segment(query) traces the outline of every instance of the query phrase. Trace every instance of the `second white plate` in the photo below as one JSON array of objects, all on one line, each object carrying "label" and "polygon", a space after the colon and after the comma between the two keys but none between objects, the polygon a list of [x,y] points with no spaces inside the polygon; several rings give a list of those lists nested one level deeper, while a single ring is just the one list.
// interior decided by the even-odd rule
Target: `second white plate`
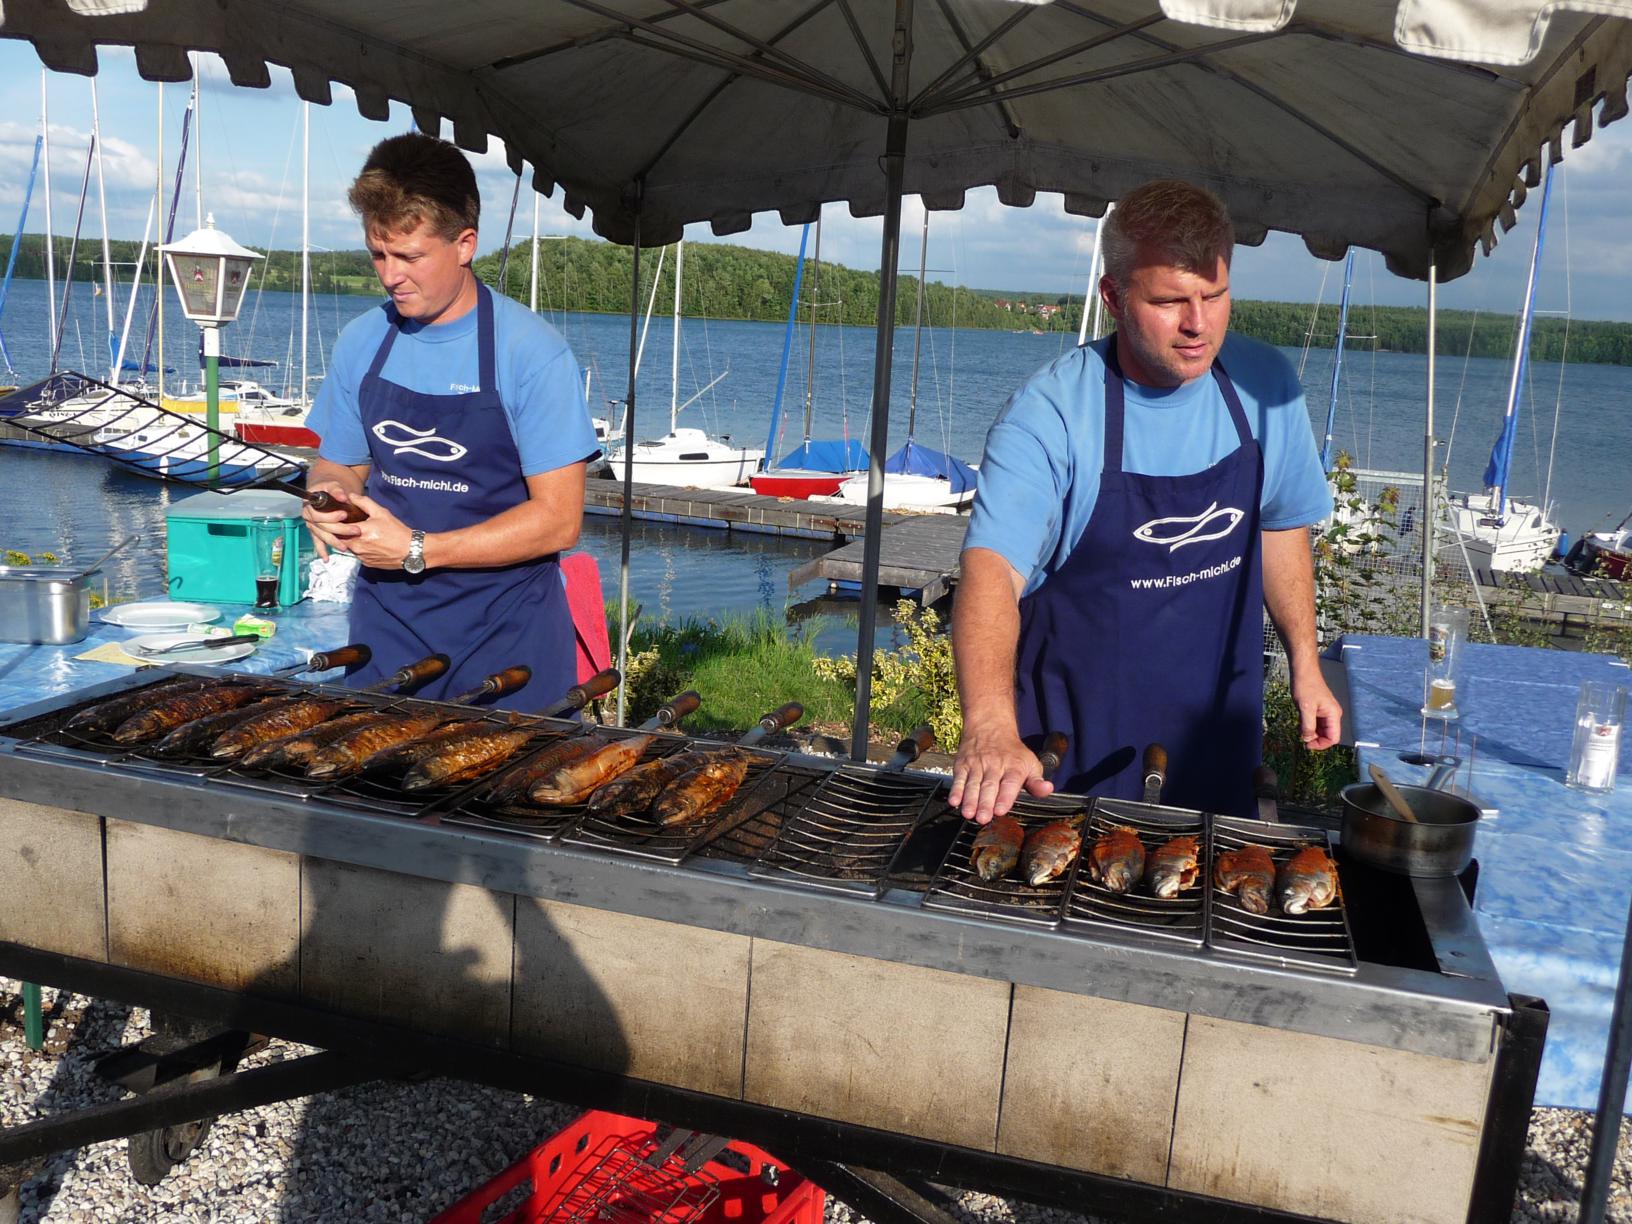
[{"label": "second white plate", "polygon": [[116,605],[101,609],[100,617],[103,622],[130,628],[148,629],[184,628],[191,624],[208,624],[220,619],[222,614],[219,609],[199,603],[165,601],[150,601]]},{"label": "second white plate", "polygon": [[131,655],[147,662],[163,664],[181,663],[210,665],[243,658],[252,653],[258,643],[245,642],[209,649],[193,649],[152,656],[142,654],[142,650],[157,650],[178,645],[184,642],[201,642],[210,640],[203,635],[183,633],[160,633],[142,635],[128,639],[120,645]]}]

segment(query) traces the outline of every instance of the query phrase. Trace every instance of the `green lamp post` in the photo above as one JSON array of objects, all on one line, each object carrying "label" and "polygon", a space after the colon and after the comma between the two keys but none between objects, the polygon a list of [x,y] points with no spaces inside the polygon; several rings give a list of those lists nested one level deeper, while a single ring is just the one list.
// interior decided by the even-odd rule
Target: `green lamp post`
[{"label": "green lamp post", "polygon": [[207,424],[211,432],[209,447],[210,480],[213,485],[218,475],[218,458],[215,434],[219,429],[219,328],[237,318],[249,282],[252,263],[264,257],[238,244],[222,231],[216,229],[210,213],[204,227],[175,242],[161,246],[185,316],[201,326],[205,361]]}]

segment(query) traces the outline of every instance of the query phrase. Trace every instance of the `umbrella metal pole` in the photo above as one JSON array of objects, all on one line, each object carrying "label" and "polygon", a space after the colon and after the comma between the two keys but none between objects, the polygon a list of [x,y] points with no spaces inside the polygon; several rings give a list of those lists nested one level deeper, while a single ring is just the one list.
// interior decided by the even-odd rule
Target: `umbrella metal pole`
[{"label": "umbrella metal pole", "polygon": [[[624,435],[623,496],[620,517],[620,602],[617,665],[620,676],[627,674],[630,554],[632,533],[632,470],[639,320],[640,220],[638,210],[634,219],[634,242],[632,248],[629,360],[629,375],[624,408]],[[620,683],[617,692],[616,725],[625,725],[626,687]]]},{"label": "umbrella metal pole", "polygon": [[857,691],[851,750],[853,759],[866,761],[869,738],[872,663],[876,622],[877,577],[880,569],[884,456],[888,443],[891,382],[904,165],[909,122],[905,107],[911,52],[912,0],[896,0],[895,36],[891,90],[895,104],[889,117],[885,152],[886,192],[881,258],[868,482],[857,655]]},{"label": "umbrella metal pole", "polygon": [[1435,520],[1434,483],[1435,440],[1434,429],[1437,307],[1437,260],[1430,255],[1427,282],[1427,369],[1423,487],[1421,517],[1423,570],[1421,584],[1421,635],[1427,638],[1432,607]]},{"label": "umbrella metal pole", "polygon": [[1579,1224],[1604,1224],[1632,1060],[1632,1003],[1628,996],[1632,989],[1632,908],[1629,908],[1627,923],[1597,1108],[1578,1218]]}]

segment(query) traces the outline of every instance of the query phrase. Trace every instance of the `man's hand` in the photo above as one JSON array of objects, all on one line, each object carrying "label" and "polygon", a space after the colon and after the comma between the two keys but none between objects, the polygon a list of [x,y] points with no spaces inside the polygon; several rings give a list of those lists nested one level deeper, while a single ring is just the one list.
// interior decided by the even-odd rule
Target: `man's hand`
[{"label": "man's hand", "polygon": [[[337,530],[337,525],[345,526],[346,511],[342,509],[321,512],[314,509],[309,502],[302,507],[302,516],[313,539],[315,550],[319,557],[327,558],[331,550],[344,551],[339,545],[348,537]],[[308,480],[306,487],[310,492],[327,491],[340,503],[349,503],[356,495],[337,480]]]},{"label": "man's hand", "polygon": [[1292,696],[1299,712],[1300,724],[1300,736],[1305,747],[1315,751],[1325,750],[1338,742],[1341,734],[1342,708],[1326,684],[1317,662],[1293,669],[1290,686]]},{"label": "man's hand", "polygon": [[[366,512],[368,518],[356,523],[341,522],[324,524],[323,529],[333,542],[331,546],[342,552],[350,552],[365,566],[380,569],[400,569],[409,549],[411,529],[378,502],[359,492],[349,494],[348,500]],[[314,539],[318,531],[314,528]]]},{"label": "man's hand", "polygon": [[983,825],[1010,810],[1022,789],[1034,797],[1041,798],[1053,793],[1053,784],[1043,779],[1040,762],[1014,731],[984,732],[966,726],[955,761],[949,803],[966,818]]}]

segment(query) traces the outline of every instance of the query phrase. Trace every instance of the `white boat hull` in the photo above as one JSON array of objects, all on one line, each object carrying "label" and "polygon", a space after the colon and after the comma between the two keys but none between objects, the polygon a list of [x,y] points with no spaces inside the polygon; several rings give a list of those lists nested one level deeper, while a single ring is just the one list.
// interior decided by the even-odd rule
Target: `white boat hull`
[{"label": "white boat hull", "polygon": [[[954,513],[966,507],[973,501],[976,490],[972,487],[960,492],[953,492],[949,481],[943,478],[904,473],[884,473],[883,507],[888,510],[919,511]],[[867,475],[859,475],[846,480],[839,489],[835,499],[850,504],[867,505],[869,479]]]},{"label": "white boat hull", "polygon": [[1506,515],[1502,517],[1490,494],[1453,494],[1439,523],[1441,533],[1466,548],[1470,563],[1476,568],[1505,572],[1536,572],[1552,557],[1558,545],[1560,531],[1539,507],[1519,499],[1508,498]]},{"label": "white boat hull", "polygon": [[[724,441],[707,437],[700,429],[679,429],[659,439],[635,443],[631,478],[637,482],[682,487],[727,488],[746,485],[764,457],[764,450],[735,447]],[[620,451],[609,456],[610,469],[620,477],[624,469],[624,454]]]}]

